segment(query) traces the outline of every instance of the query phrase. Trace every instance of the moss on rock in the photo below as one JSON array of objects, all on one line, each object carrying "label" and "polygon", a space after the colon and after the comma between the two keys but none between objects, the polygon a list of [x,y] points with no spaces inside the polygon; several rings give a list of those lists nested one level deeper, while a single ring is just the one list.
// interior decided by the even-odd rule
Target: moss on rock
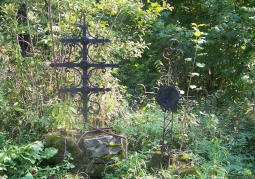
[{"label": "moss on rock", "polygon": [[76,144],[76,139],[71,137],[61,135],[60,133],[51,133],[44,136],[44,143],[45,147],[53,147],[59,150],[56,156],[52,159],[48,161],[47,160],[48,164],[57,164],[62,162],[66,154],[71,153],[72,158],[73,158],[77,161],[82,162],[82,158],[80,156],[81,152]]},{"label": "moss on rock", "polygon": [[[117,158],[121,159],[125,157],[122,144],[122,140],[118,138],[112,136],[99,134],[95,135],[87,135],[83,137],[80,135],[71,135],[54,132],[55,133],[50,133],[44,136],[44,143],[45,147],[53,147],[59,150],[56,156],[50,160],[46,161],[45,164],[50,165],[54,165],[58,164],[62,162],[66,154],[70,153],[73,159],[72,163],[76,166],[73,170],[75,172],[79,171],[83,171],[88,174],[92,177],[102,177],[107,171],[113,170],[115,161],[113,158]],[[79,140],[79,145],[77,144]]]}]

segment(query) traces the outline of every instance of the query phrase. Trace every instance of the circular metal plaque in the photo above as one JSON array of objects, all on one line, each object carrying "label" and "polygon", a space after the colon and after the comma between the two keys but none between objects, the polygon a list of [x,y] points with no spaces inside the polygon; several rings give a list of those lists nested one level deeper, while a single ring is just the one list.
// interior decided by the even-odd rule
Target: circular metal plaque
[{"label": "circular metal plaque", "polygon": [[169,109],[174,109],[178,104],[179,98],[179,94],[175,87],[171,86],[163,86],[165,87],[161,87],[158,92],[156,98],[157,103],[164,109],[168,110]]}]

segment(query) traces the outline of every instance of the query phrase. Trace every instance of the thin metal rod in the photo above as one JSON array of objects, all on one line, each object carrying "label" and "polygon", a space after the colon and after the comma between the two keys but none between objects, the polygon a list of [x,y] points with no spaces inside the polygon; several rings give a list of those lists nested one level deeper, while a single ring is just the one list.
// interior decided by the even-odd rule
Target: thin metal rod
[{"label": "thin metal rod", "polygon": [[163,158],[164,149],[165,145],[164,143],[165,139],[166,123],[166,119],[167,117],[166,114],[166,110],[164,113],[163,129],[162,134],[162,140],[161,153]]},{"label": "thin metal rod", "polygon": [[[83,108],[84,124],[84,129],[86,124],[87,123],[88,117],[88,93],[83,93]],[[82,77],[83,83],[83,87],[87,87],[88,85],[88,81],[89,77],[88,76],[88,70],[87,68],[83,68],[83,73]],[[82,58],[83,56],[82,60],[84,61],[88,61],[88,51],[87,44],[83,43],[82,44]],[[83,37],[86,37],[87,34],[86,33],[87,30],[86,19],[85,15],[84,15],[82,31],[83,31],[82,33]]]}]

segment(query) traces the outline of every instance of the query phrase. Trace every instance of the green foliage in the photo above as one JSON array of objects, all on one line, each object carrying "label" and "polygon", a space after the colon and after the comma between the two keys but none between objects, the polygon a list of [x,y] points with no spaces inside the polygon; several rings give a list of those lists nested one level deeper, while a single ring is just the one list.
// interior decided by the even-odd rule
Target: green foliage
[{"label": "green foliage", "polygon": [[36,174],[38,165],[45,159],[48,159],[54,156],[57,152],[57,150],[53,148],[49,148],[43,149],[43,145],[42,142],[37,141],[35,142],[30,144],[22,147],[15,146],[9,147],[11,148],[1,150],[0,155],[0,174],[2,177],[15,178],[22,178],[22,177],[26,178],[29,176],[35,175]]},{"label": "green foliage", "polygon": [[130,150],[135,151],[157,150],[161,149],[160,148],[160,140],[162,136],[162,124],[161,119],[162,115],[160,114],[155,113],[155,109],[151,109],[149,112],[145,113],[135,113],[131,114],[129,113],[123,118],[116,120],[112,125],[117,132],[119,133],[126,134],[124,135],[129,137],[128,138]]},{"label": "green foliage", "polygon": [[147,169],[149,153],[136,153],[136,152],[129,156],[129,160],[127,164],[125,161],[119,161],[117,158],[116,161],[118,165],[118,169],[117,167],[114,172],[110,174],[106,174],[105,179],[110,179],[110,178],[114,179],[121,178],[133,179],[137,178],[152,177],[152,174],[151,177]]},{"label": "green foliage", "polygon": [[26,179],[33,178],[47,178],[56,175],[60,177],[68,172],[68,170],[72,169],[74,166],[69,162],[71,159],[70,155],[67,156],[61,165],[57,166],[44,166],[43,163],[46,160],[51,159],[55,155],[56,155],[58,150],[54,148],[44,148],[43,144],[39,140],[32,143],[21,147],[15,146],[11,146],[9,149],[5,148],[2,150],[0,150],[0,178],[22,178]]},{"label": "green foliage", "polygon": [[[168,40],[171,38],[177,38],[181,43],[180,48],[185,52],[185,58],[193,58],[194,54],[194,50],[193,33],[190,29],[195,27],[190,25],[195,22],[202,25],[197,33],[202,32],[206,33],[206,38],[200,40],[199,52],[196,60],[198,64],[203,64],[203,68],[196,66],[195,70],[199,75],[192,82],[198,87],[205,88],[211,93],[221,90],[227,95],[226,98],[237,98],[241,97],[247,93],[254,91],[254,84],[246,85],[245,79],[251,79],[254,72],[254,51],[253,47],[254,43],[254,21],[253,19],[254,3],[250,1],[238,2],[236,6],[232,1],[228,0],[222,1],[209,1],[204,2],[200,1],[189,3],[189,1],[172,1],[173,11],[162,10],[150,30],[146,34],[145,43],[149,45],[142,54],[141,58],[133,60],[126,61],[125,70],[121,71],[122,76],[126,78],[121,80],[128,86],[138,83],[146,84],[146,86],[153,86],[161,74],[157,70],[154,65],[156,61],[160,61],[167,67],[167,61],[162,58],[162,50],[168,46]],[[189,78],[185,78],[189,75],[191,65],[183,61],[178,64],[184,69],[181,75],[179,85],[180,89],[186,89]]]},{"label": "green foliage", "polygon": [[74,178],[79,178],[79,177],[69,173],[69,171],[73,169],[75,166],[71,163],[69,162],[73,159],[72,158],[70,154],[67,154],[65,157],[65,158],[61,164],[60,165],[50,166],[42,166],[38,167],[38,171],[34,178],[43,178],[48,179],[49,177],[58,178],[63,178],[68,177],[66,178],[71,178],[76,179]]},{"label": "green foliage", "polygon": [[[249,117],[251,113],[249,105],[245,107],[239,105],[237,110],[241,112],[240,108],[250,111],[245,114],[240,114],[242,121],[241,123],[234,123],[239,121],[230,120],[229,117],[233,117],[233,108],[228,110],[222,109],[225,113],[216,114],[213,112],[207,113],[200,111],[196,108],[192,109],[186,119],[188,126],[184,134],[183,129],[184,121],[181,121],[182,113],[174,114],[174,123],[173,132],[174,140],[172,141],[167,137],[166,143],[171,144],[171,149],[170,156],[172,162],[168,165],[162,167],[156,164],[157,160],[153,159],[154,154],[159,152],[158,159],[160,162],[160,149],[161,145],[163,116],[158,108],[148,110],[132,115],[126,114],[125,119],[120,119],[115,121],[114,128],[118,132],[126,135],[129,140],[129,162],[123,161],[116,159],[116,164],[114,173],[108,173],[105,178],[154,178],[159,176],[169,178],[247,178],[252,178],[254,169],[254,136],[252,131],[254,130],[254,120],[250,121]],[[178,150],[183,140],[182,135],[185,135],[182,152]],[[160,167],[152,170],[151,170],[152,166]],[[154,166],[149,162],[154,161]],[[230,123],[226,124],[227,120]],[[247,125],[251,126],[248,129]]]},{"label": "green foliage", "polygon": [[52,116],[54,117],[56,121],[56,125],[60,128],[65,128],[68,132],[70,129],[77,128],[78,128],[79,124],[80,124],[78,120],[75,119],[77,119],[76,114],[77,116],[77,110],[72,106],[75,106],[70,99],[68,99],[64,101],[59,102],[61,103],[56,103],[53,108],[52,112]]}]

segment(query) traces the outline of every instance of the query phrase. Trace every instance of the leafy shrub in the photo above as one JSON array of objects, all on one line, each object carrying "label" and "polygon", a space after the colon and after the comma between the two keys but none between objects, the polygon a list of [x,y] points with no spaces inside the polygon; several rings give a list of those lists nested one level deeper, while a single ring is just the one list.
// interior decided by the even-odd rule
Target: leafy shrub
[{"label": "leafy shrub", "polygon": [[[32,143],[25,146],[20,147],[16,146],[13,146],[7,149],[4,149],[0,151],[0,177],[7,178],[31,178],[39,176],[44,172],[47,170],[49,170],[53,171],[58,169],[59,171],[59,167],[57,168],[58,167],[53,168],[48,166],[43,168],[41,164],[44,160],[49,159],[54,156],[57,152],[57,149],[53,148],[46,148],[44,149],[42,142],[38,141]],[[71,164],[69,168],[73,167]],[[45,174],[42,175],[45,176]]]}]

